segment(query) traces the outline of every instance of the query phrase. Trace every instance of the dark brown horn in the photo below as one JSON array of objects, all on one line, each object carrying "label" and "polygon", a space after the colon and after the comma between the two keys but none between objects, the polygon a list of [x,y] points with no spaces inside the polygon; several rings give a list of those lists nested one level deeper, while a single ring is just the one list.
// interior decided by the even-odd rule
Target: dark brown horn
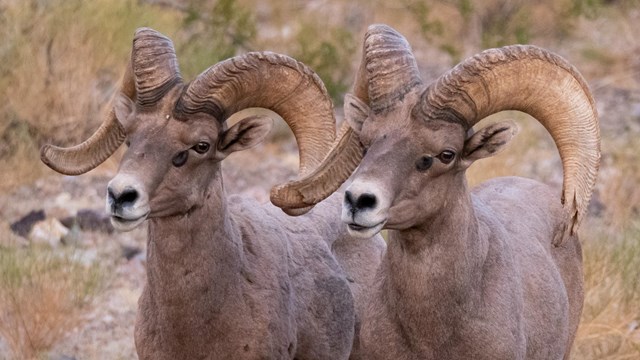
[{"label": "dark brown horn", "polygon": [[171,40],[153,29],[145,28],[141,28],[136,31],[133,43],[132,60],[136,86],[137,95],[136,102],[143,107],[152,106],[176,85],[182,82],[175,50]]},{"label": "dark brown horn", "polygon": [[[120,85],[119,92],[131,99],[135,99],[140,106],[151,106],[171,88],[181,81],[174,49],[170,40],[154,30],[142,27],[135,32],[131,57]],[[117,119],[113,106],[108,113],[102,125],[90,138],[78,145],[68,148],[62,148],[50,145],[44,145],[41,150],[41,160],[53,170],[68,175],[78,175],[86,172],[98,166],[114,153],[124,141],[126,137],[124,129]]]},{"label": "dark brown horn", "polygon": [[504,110],[519,110],[532,116],[544,126],[554,139],[562,160],[564,175],[562,201],[572,221],[569,227],[572,234],[576,232],[585,212],[594,187],[600,159],[600,139],[598,118],[594,100],[586,82],[576,69],[561,57],[538,47],[517,45],[487,50],[464,61],[442,76],[425,92],[421,110],[431,119],[446,118],[459,120],[469,128],[485,117]]}]

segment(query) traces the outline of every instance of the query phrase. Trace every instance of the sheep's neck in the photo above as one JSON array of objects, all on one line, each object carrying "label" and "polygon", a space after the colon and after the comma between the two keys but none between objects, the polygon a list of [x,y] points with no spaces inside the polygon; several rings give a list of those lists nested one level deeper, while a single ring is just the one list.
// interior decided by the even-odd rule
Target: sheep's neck
[{"label": "sheep's neck", "polygon": [[478,234],[478,224],[468,193],[462,191],[459,198],[448,202],[448,208],[439,212],[423,226],[401,231],[389,231],[390,239],[382,273],[384,277],[381,290],[384,301],[401,330],[415,346],[426,346],[437,348],[452,340],[457,324],[464,321],[465,315],[478,299],[479,293],[478,287],[482,279],[482,268],[486,253],[486,242]]},{"label": "sheep's neck", "polygon": [[[170,332],[173,337],[194,334],[214,334],[210,327],[220,326],[227,320],[221,310],[230,302],[235,302],[240,296],[239,273],[242,266],[239,240],[234,231],[233,222],[226,209],[226,198],[221,178],[216,178],[210,185],[206,203],[192,211],[187,215],[155,219],[151,219],[149,225],[147,264],[148,281],[140,304],[141,309],[149,310],[152,314],[144,325],[150,332]],[[177,339],[178,343],[186,343],[203,342],[207,344],[208,338],[203,336],[196,339]]]}]

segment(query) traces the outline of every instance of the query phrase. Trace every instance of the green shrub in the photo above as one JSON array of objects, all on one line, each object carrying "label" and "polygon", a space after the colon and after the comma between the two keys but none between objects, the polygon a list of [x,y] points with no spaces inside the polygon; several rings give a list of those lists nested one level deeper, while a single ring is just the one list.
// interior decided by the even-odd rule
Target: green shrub
[{"label": "green shrub", "polygon": [[315,71],[324,83],[329,94],[332,98],[335,106],[341,106],[344,95],[348,90],[353,81],[354,71],[351,65],[355,57],[357,49],[353,34],[344,28],[340,27],[323,28],[321,24],[310,21],[302,23],[299,31],[295,37],[296,47],[293,51],[293,57],[307,65]]},{"label": "green shrub", "polygon": [[234,56],[241,52],[250,50],[252,42],[255,40],[257,32],[255,17],[250,10],[243,7],[235,0],[217,0],[211,7],[208,2],[198,1],[191,1],[182,21],[183,27],[176,40],[181,66],[181,70],[187,78],[192,78],[210,66],[220,61]]}]

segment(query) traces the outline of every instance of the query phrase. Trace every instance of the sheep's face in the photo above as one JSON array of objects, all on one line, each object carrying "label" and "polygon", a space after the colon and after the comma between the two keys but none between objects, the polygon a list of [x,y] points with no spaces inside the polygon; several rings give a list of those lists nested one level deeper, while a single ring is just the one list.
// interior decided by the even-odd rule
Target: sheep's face
[{"label": "sheep's face", "polygon": [[161,100],[153,109],[143,110],[138,107],[128,98],[120,98],[116,107],[116,115],[125,128],[128,148],[121,162],[118,173],[109,183],[108,188],[106,207],[115,228],[121,231],[131,230],[139,225],[147,218],[182,215],[201,207],[208,197],[212,196],[211,182],[221,175],[219,162],[232,152],[244,149],[260,142],[269,131],[272,120],[264,118],[247,118],[227,130],[219,121],[203,113],[193,115],[185,120],[174,118],[172,111],[178,91],[174,91]]},{"label": "sheep's face", "polygon": [[345,104],[345,114],[356,131],[367,151],[353,177],[353,181],[346,190],[342,213],[342,218],[352,235],[367,238],[384,229],[402,230],[423,225],[447,207],[447,202],[457,198],[455,194],[466,190],[464,171],[473,161],[493,154],[500,150],[512,136],[515,125],[509,122],[492,125],[467,138],[465,127],[458,123],[425,118],[420,111],[412,111],[413,106],[408,106],[381,116],[371,113],[363,102],[353,106],[350,98]]}]

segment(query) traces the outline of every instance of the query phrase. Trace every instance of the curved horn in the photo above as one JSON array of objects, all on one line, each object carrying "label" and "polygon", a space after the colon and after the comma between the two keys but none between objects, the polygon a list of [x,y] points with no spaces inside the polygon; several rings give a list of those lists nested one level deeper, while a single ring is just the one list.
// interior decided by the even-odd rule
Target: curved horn
[{"label": "curved horn", "polygon": [[[371,25],[365,35],[361,62],[354,86],[354,95],[369,105],[374,113],[384,113],[392,111],[406,94],[422,84],[417,65],[409,44],[404,37],[387,25]],[[296,204],[312,205],[321,201],[337,190],[343,182],[347,180],[361,161],[364,149],[357,136],[345,121],[342,126],[339,136],[326,157],[316,169],[305,177],[274,188],[271,194],[272,201],[275,205]]]},{"label": "curved horn", "polygon": [[417,65],[410,46],[405,38],[391,27],[384,25],[371,25],[365,35],[363,47],[363,56],[354,87],[354,94],[369,105],[372,111],[377,114],[391,111],[399,104],[401,99],[416,86],[420,86],[422,82]]},{"label": "curved horn", "polygon": [[[69,148],[63,148],[47,144],[42,147],[40,153],[41,161],[54,170],[65,175],[79,175],[87,172],[98,166],[113,154],[124,141],[126,137],[125,131],[123,127],[116,118],[115,110],[111,108],[102,124],[96,132],[87,140],[80,144]],[[119,91],[131,98],[135,96],[136,91],[132,72],[131,63],[129,63],[122,79]]]},{"label": "curved horn", "polygon": [[182,79],[180,73],[174,46],[171,40],[153,29],[147,28],[141,28],[136,31],[133,42],[132,60],[137,96],[136,101],[140,106],[145,107],[152,106],[170,90],[177,84],[182,83]]},{"label": "curved horn", "polygon": [[519,110],[532,116],[544,126],[554,139],[562,160],[564,174],[562,200],[571,220],[569,227],[571,234],[575,233],[585,213],[594,186],[600,159],[600,143],[599,124],[595,104],[588,86],[577,70],[563,58],[538,47],[516,45],[487,50],[464,61],[442,76],[424,93],[421,111],[430,118],[460,121],[469,128],[487,116],[505,110]]},{"label": "curved horn", "polygon": [[[274,111],[284,119],[292,130],[299,148],[300,163],[299,176],[304,177],[317,166],[329,151],[335,138],[335,122],[332,103],[322,82],[316,74],[303,64],[287,56],[268,52],[254,52],[232,58],[211,67],[198,76],[185,90],[175,106],[176,117],[181,118],[187,115],[202,112],[210,114],[222,122],[234,113],[246,108],[259,107]],[[272,191],[271,201],[290,215],[298,215],[310,210],[309,205],[294,200],[286,191]]]},{"label": "curved horn", "polygon": [[[148,106],[153,104],[177,83],[181,81],[173,46],[170,40],[154,30],[146,28],[137,29],[134,39],[131,56],[120,85],[119,92],[136,101],[140,106]],[[46,144],[41,149],[41,160],[48,166],[58,172],[68,175],[78,175],[89,171],[98,166],[114,153],[126,138],[125,130],[116,117],[115,111],[112,106],[101,126],[89,139],[78,145],[67,148],[62,148]]]}]

